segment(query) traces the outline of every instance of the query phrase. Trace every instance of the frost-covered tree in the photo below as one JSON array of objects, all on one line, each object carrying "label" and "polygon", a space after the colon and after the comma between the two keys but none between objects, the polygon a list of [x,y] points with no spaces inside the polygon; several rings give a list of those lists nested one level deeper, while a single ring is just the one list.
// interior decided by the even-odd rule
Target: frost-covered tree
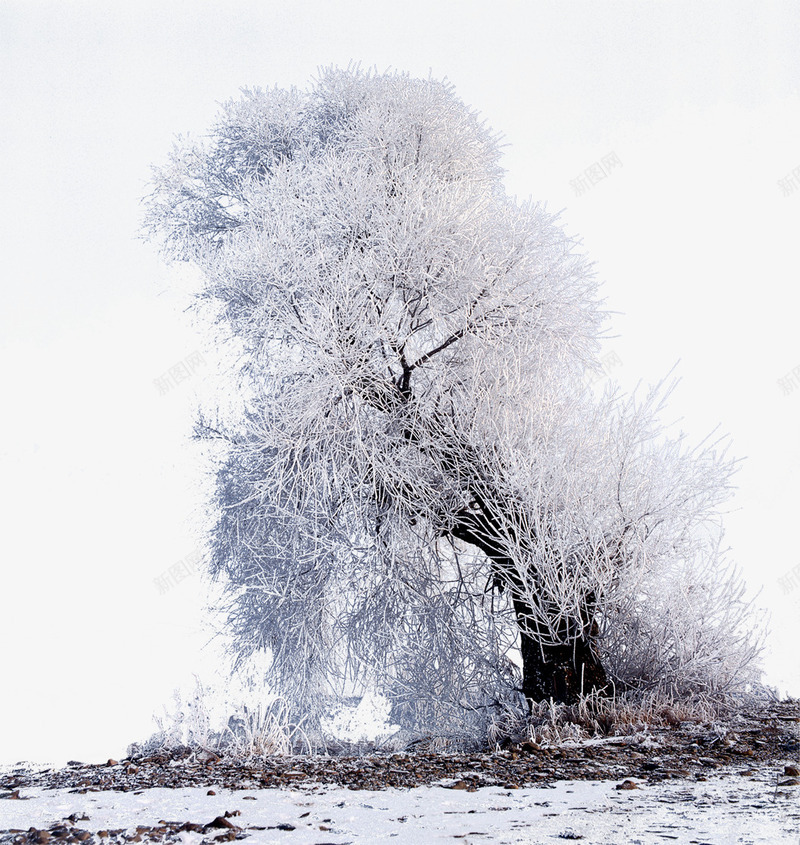
[{"label": "frost-covered tree", "polygon": [[[220,444],[210,570],[228,585],[229,617],[239,656],[270,649],[274,680],[306,709],[333,690],[374,682],[395,702],[394,717],[416,725],[476,713],[516,695],[567,702],[608,684],[668,683],[679,689],[692,665],[691,686],[729,685],[753,655],[752,642],[729,609],[741,607],[739,583],[719,554],[718,506],[728,497],[734,463],[712,442],[693,448],[665,436],[658,422],[663,390],[638,401],[610,393],[599,399],[586,386],[586,373],[596,369],[603,320],[594,275],[575,243],[540,204],[515,202],[503,192],[497,139],[446,83],[394,74],[327,70],[310,90],[252,90],[227,105],[204,143],[181,142],[155,176],[146,225],[168,256],[197,264],[205,281],[198,297],[239,349],[237,390],[242,413],[201,420],[199,434]],[[688,582],[708,593],[694,614],[673,613]]]}]

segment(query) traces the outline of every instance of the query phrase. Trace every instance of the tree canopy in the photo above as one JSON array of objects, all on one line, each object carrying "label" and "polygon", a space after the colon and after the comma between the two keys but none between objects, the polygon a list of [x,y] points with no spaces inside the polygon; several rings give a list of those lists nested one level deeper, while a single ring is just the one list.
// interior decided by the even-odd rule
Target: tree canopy
[{"label": "tree canopy", "polygon": [[611,686],[721,691],[742,683],[757,648],[747,626],[742,584],[722,553],[719,507],[729,497],[735,463],[716,440],[693,446],[664,432],[658,420],[666,392],[655,388],[643,400],[608,391],[600,398],[586,385],[586,373],[597,370],[604,318],[592,265],[543,204],[515,201],[504,192],[498,139],[444,81],[330,68],[307,90],[249,90],[226,105],[207,139],[179,141],[166,165],[155,170],[146,226],[168,257],[197,264],[204,277],[198,300],[238,346],[238,415],[200,418],[197,435],[219,444],[209,566],[228,588],[228,615],[239,658],[262,648],[272,653],[272,678],[301,710],[310,711],[328,696],[372,684],[390,697],[402,724],[474,729],[492,707],[547,698],[570,702],[582,693]]}]

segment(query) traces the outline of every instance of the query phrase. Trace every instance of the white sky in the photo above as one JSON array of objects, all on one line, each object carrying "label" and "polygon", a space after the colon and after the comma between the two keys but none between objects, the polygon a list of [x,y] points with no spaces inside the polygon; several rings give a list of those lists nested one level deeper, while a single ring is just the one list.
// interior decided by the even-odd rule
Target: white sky
[{"label": "white sky", "polygon": [[[106,758],[153,731],[151,716],[194,671],[207,668],[199,578],[188,579],[161,596],[152,580],[196,548],[192,514],[203,495],[188,436],[195,393],[213,392],[209,366],[162,397],[152,381],[204,344],[170,288],[177,279],[135,235],[150,165],[163,160],[176,133],[202,134],[214,120],[218,104],[245,86],[306,85],[319,66],[355,62],[447,78],[509,143],[505,161],[509,191],[548,202],[594,258],[614,320],[608,347],[623,363],[612,372],[627,387],[661,378],[677,360],[682,381],[669,408],[695,441],[717,424],[732,435],[735,455],[746,456],[728,534],[733,554],[774,621],[767,681],[800,696],[800,587],[786,594],[777,580],[800,564],[795,535],[800,463],[800,385],[786,395],[776,381],[800,364],[798,333],[800,188],[786,196],[777,183],[800,164],[800,8],[795,2],[445,2],[441,0],[314,2],[0,2],[0,233],[0,397],[2,584],[0,610],[0,762]],[[610,151],[623,165],[579,197],[569,182]]]}]

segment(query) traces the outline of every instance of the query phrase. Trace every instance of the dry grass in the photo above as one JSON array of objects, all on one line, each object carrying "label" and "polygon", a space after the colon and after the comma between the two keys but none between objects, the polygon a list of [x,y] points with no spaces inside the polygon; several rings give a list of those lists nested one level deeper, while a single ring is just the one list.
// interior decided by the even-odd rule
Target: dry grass
[{"label": "dry grass", "polygon": [[[248,703],[227,699],[221,709],[215,692],[197,681],[193,696],[184,702],[176,691],[174,711],[156,719],[159,730],[145,743],[135,746],[138,755],[179,752],[183,754],[204,752],[244,761],[271,757],[321,753],[330,755],[360,756],[377,751],[420,751],[447,754],[486,746],[475,738],[428,735],[402,730],[377,743],[364,740],[354,743],[305,729],[292,721],[288,702],[280,696],[251,696]],[[541,700],[528,712],[508,706],[488,721],[485,737],[490,749],[526,742],[544,747],[600,737],[633,736],[646,737],[648,733],[673,728],[709,727],[724,736],[726,724],[746,702],[701,695],[681,698],[659,691],[638,691],[605,696],[595,693],[583,695],[573,706]]]},{"label": "dry grass", "polygon": [[700,723],[714,722],[724,710],[722,704],[701,696],[680,700],[660,693],[630,694],[608,697],[593,693],[581,696],[579,702],[573,705],[558,704],[551,701],[543,701],[533,706],[529,715],[509,711],[491,722],[488,733],[489,744],[498,746],[512,742],[531,742],[540,746],[557,745],[565,742],[605,736],[626,736],[656,729],[673,728],[687,722]]}]

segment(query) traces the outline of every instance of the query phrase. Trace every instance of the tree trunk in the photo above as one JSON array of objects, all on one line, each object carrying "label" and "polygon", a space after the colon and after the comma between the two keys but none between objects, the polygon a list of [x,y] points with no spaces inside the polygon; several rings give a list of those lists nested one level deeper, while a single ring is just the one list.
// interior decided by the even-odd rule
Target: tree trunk
[{"label": "tree trunk", "polygon": [[607,683],[607,675],[596,653],[593,640],[597,632],[597,625],[593,624],[589,636],[576,639],[572,644],[552,646],[542,644],[528,628],[525,621],[530,615],[523,602],[515,600],[514,605],[519,627],[523,677],[522,692],[529,705],[544,700],[552,700],[557,703],[570,704],[576,703],[581,695],[604,688]]},{"label": "tree trunk", "polygon": [[499,523],[485,502],[481,502],[482,507],[479,513],[469,510],[459,513],[450,534],[481,549],[491,561],[497,589],[510,591],[519,630],[523,680],[522,691],[529,706],[544,699],[566,704],[577,703],[581,694],[603,689],[607,684],[607,675],[597,654],[596,645],[598,626],[593,620],[593,600],[589,598],[583,611],[580,626],[585,633],[579,634],[564,630],[564,645],[545,645],[543,635],[538,637],[529,620],[535,618],[527,601],[523,596],[525,592],[512,562],[501,551]]}]

